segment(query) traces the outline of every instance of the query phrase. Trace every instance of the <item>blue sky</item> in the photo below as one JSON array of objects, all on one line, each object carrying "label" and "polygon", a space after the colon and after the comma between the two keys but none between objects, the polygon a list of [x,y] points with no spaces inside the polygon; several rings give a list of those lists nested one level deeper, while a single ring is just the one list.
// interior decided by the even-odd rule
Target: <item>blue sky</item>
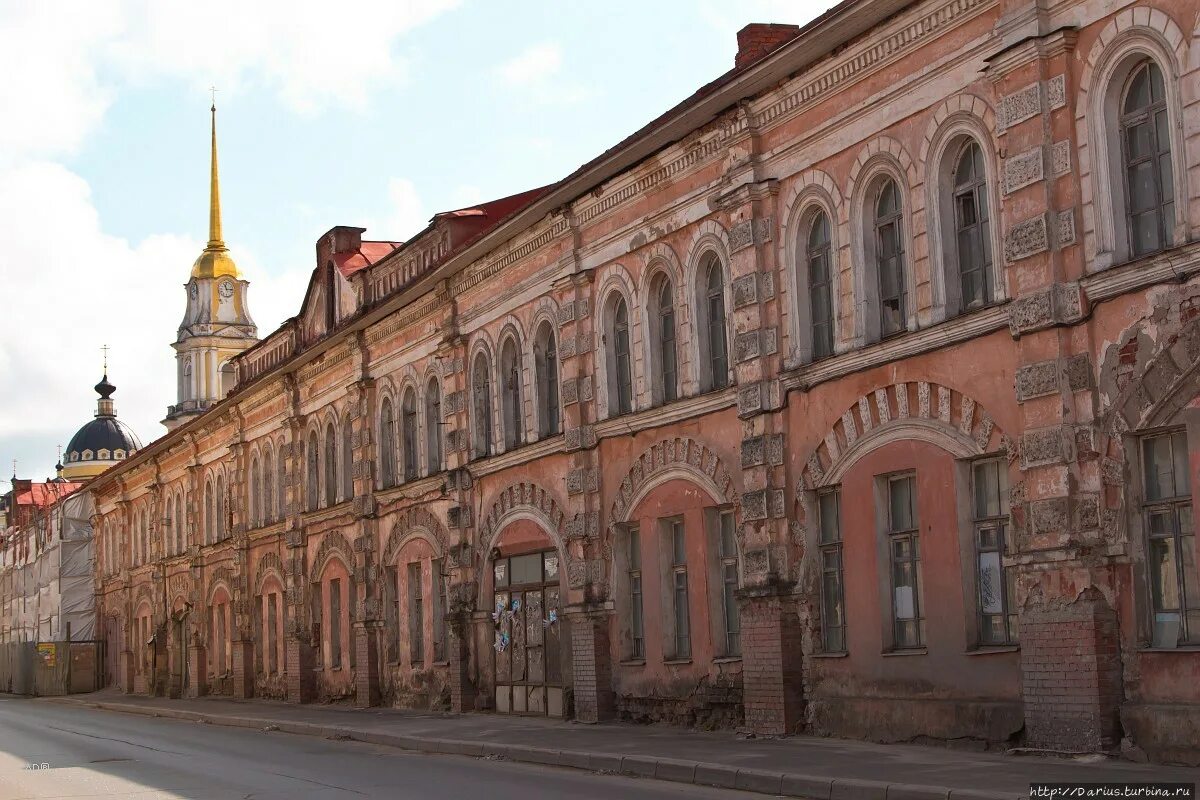
[{"label": "blue sky", "polygon": [[146,444],[164,431],[158,423],[175,394],[172,342],[183,307],[183,282],[206,237],[208,86],[216,83],[225,237],[251,283],[250,305],[263,335],[297,310],[311,268],[315,238],[335,224],[364,225],[368,238],[399,239],[418,231],[434,212],[514,193],[561,178],[732,66],[736,31],[749,21],[804,23],[830,5],[829,0],[563,3],[363,0],[352,2],[210,0],[204,4],[143,0],[43,4],[0,0],[0,108],[15,109],[17,122],[0,131],[0,471],[39,479],[51,474],[56,449],[93,413],[101,344],[109,343],[118,412]]}]

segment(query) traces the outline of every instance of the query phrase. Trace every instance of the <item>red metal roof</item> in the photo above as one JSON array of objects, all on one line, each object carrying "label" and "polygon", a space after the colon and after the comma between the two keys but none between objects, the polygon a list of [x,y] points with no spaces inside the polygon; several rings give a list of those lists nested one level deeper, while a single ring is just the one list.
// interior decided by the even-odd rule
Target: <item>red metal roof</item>
[{"label": "red metal roof", "polygon": [[80,482],[67,482],[55,482],[33,483],[29,490],[17,493],[15,499],[15,505],[31,505],[41,508],[47,507],[77,490],[84,484]]},{"label": "red metal roof", "polygon": [[395,250],[403,243],[386,241],[363,241],[357,251],[335,254],[334,259],[335,264],[343,276],[348,278],[355,273],[372,265]]}]

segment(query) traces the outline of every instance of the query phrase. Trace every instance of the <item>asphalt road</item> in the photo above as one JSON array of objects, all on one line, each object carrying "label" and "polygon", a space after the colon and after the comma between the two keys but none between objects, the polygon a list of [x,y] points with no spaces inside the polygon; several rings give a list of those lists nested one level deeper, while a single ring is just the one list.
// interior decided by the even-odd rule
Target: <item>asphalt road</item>
[{"label": "asphalt road", "polygon": [[0,800],[26,798],[236,798],[243,800],[307,798],[478,798],[482,800],[530,800],[534,798],[684,800],[698,799],[755,800],[759,795],[563,769],[460,757],[416,754],[367,744],[143,717],[0,696]]}]

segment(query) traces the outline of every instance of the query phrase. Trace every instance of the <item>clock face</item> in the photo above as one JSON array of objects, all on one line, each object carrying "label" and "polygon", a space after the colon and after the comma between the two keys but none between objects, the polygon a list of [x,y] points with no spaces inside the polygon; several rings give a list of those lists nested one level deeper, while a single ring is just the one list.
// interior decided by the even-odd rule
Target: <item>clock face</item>
[{"label": "clock face", "polygon": [[233,295],[234,291],[233,283],[229,281],[224,281],[219,286],[219,292],[222,297],[228,299]]}]

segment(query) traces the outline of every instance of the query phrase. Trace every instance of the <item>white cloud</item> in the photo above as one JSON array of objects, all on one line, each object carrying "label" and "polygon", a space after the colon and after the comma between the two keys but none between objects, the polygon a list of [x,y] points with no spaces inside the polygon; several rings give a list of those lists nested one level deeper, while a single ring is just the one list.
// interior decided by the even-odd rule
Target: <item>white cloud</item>
[{"label": "white cloud", "polygon": [[460,0],[345,0],[334,7],[323,0],[104,0],[59,0],[53,3],[0,3],[0,108],[12,109],[0,131],[0,158],[72,154],[101,120],[119,84],[167,77],[190,83],[198,90],[215,83],[222,91],[235,92],[247,86],[266,88],[294,110],[312,113],[331,106],[365,109],[374,91],[404,81],[408,63],[396,46],[399,36],[455,6]]},{"label": "white cloud", "polygon": [[386,227],[382,232],[387,239],[397,241],[406,240],[426,227],[432,215],[427,212],[414,184],[411,180],[404,178],[392,178],[388,185],[388,193],[392,211],[385,223]]},{"label": "white cloud", "polygon": [[528,48],[513,58],[499,65],[496,72],[504,82],[511,85],[522,85],[545,82],[561,68],[562,58],[561,47],[556,43],[542,43]]},{"label": "white cloud", "polygon": [[[19,294],[0,317],[0,370],[10,378],[0,382],[0,441],[30,438],[45,443],[34,450],[2,454],[5,459],[18,457],[22,477],[51,475],[55,444],[63,444],[93,413],[96,397],[91,387],[101,375],[100,343],[110,345],[110,377],[117,386],[117,414],[147,443],[166,432],[159,423],[175,396],[175,365],[170,346],[186,305],[183,287],[191,264],[204,245],[199,240],[173,235],[153,235],[136,244],[103,232],[85,180],[60,165],[41,160],[0,172],[0,216],[9,223],[0,228],[0,283]],[[263,336],[298,309],[308,275],[307,268],[267,275],[251,254],[239,252],[235,241],[230,247],[251,284],[249,306]]]}]

